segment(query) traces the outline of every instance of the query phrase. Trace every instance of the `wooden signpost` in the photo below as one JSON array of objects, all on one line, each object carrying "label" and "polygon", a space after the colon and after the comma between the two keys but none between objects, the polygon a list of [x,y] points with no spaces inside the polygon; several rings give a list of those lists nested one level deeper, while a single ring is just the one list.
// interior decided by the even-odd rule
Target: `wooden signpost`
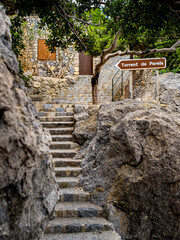
[{"label": "wooden signpost", "polygon": [[[129,93],[130,99],[133,99],[133,71],[131,70],[135,70],[152,69],[161,69],[166,68],[166,59],[164,58],[151,58],[147,59],[132,59],[120,60],[116,66],[122,70],[130,70],[129,90]],[[159,70],[156,70],[156,96],[158,99],[159,95]]]}]

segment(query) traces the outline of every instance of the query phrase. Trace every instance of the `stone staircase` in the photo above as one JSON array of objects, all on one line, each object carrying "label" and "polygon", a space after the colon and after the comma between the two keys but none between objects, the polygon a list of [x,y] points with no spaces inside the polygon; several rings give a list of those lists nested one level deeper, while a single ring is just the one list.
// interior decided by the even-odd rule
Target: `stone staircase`
[{"label": "stone staircase", "polygon": [[59,185],[59,201],[55,208],[55,217],[50,222],[47,228],[44,237],[40,240],[120,240],[120,237],[114,230],[111,223],[105,218],[105,214],[102,208],[90,202],[90,195],[81,188],[79,186],[79,181],[82,173],[81,164],[81,160],[74,158],[78,150],[78,145],[73,142],[72,134],[74,125],[73,108],[72,104],[44,104],[37,103],[36,105],[39,111],[39,117],[43,127],[48,128],[51,134],[52,138],[51,152],[55,166],[55,170],[57,181]]},{"label": "stone staircase", "polygon": [[[67,88],[60,92],[59,96],[53,99],[53,102],[60,103],[65,103],[63,102],[70,103],[84,103],[84,102],[88,103],[92,103],[92,91],[91,80],[91,76],[79,76],[77,82],[73,85],[68,86]],[[112,91],[109,87],[109,83],[105,82],[99,82],[98,92],[99,94],[99,101],[100,103],[111,102],[112,100]]]}]

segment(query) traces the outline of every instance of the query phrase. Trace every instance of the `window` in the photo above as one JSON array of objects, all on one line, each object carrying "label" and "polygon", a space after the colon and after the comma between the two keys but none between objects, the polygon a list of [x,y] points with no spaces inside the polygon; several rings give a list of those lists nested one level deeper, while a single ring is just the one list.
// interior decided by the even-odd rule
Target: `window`
[{"label": "window", "polygon": [[47,60],[48,58],[48,56],[50,61],[51,60],[56,61],[56,52],[52,53],[51,52],[51,56],[49,57],[50,54],[50,52],[47,47],[45,43],[45,39],[39,39],[38,42],[38,60]]}]

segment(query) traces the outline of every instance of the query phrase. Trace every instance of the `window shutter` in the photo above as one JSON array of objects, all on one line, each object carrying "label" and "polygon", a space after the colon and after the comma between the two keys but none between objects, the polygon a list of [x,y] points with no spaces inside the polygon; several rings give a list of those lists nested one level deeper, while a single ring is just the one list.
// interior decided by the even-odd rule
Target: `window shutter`
[{"label": "window shutter", "polygon": [[[38,60],[47,60],[50,54],[50,52],[47,47],[45,43],[45,39],[39,39],[38,42]],[[53,60],[56,61],[56,52],[52,53],[51,54],[51,55],[49,59],[49,60]]]}]

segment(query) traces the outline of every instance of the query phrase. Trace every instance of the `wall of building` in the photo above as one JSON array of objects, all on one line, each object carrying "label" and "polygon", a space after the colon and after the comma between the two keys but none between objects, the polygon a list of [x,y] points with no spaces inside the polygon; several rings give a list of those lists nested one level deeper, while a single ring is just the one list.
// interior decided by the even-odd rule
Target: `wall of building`
[{"label": "wall of building", "polygon": [[[26,48],[20,60],[21,60],[23,66],[25,71],[27,74],[39,76],[44,77],[53,77],[55,76],[51,73],[54,72],[56,78],[58,75],[60,71],[62,65],[62,69],[66,71],[64,75],[66,76],[69,75],[78,75],[79,73],[79,53],[76,52],[74,48],[70,46],[69,48],[64,51],[59,48],[56,49],[56,61],[42,61],[38,60],[38,39],[47,39],[48,37],[48,32],[47,28],[41,29],[38,28],[39,20],[36,16],[32,16],[26,18],[27,23],[23,26],[24,34],[23,39],[24,37],[24,42],[26,46]],[[49,70],[47,67],[47,63],[50,68]],[[63,58],[63,60],[61,63],[61,58]]]}]

